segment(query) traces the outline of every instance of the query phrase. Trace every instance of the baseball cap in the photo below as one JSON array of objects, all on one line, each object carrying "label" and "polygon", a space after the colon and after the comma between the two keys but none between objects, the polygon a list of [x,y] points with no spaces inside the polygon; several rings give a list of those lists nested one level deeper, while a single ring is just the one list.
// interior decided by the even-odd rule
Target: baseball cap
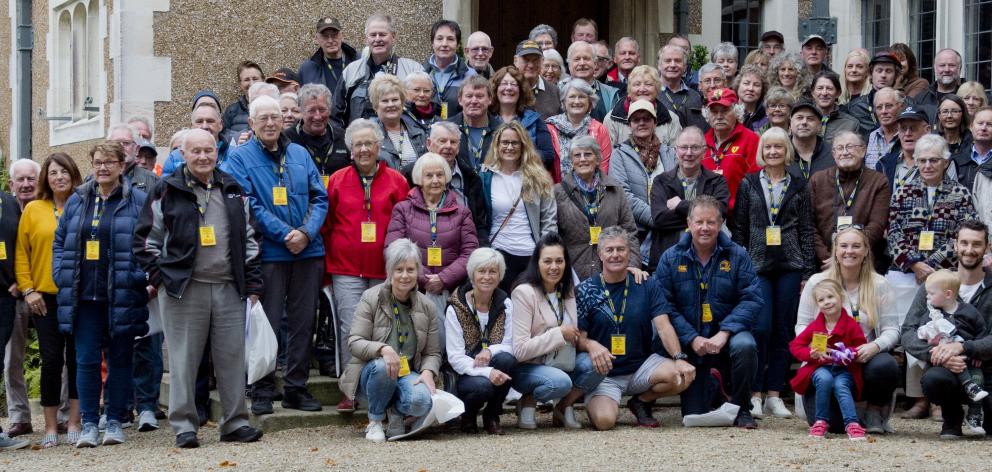
[{"label": "baseball cap", "polygon": [[784,43],[784,36],[779,32],[774,30],[770,30],[763,33],[760,38],[760,41],[765,41],[769,39],[776,39],[780,42]]},{"label": "baseball cap", "polygon": [[342,29],[341,25],[338,19],[330,17],[325,17],[318,20],[316,27],[316,32],[319,33],[329,28],[333,29],[337,31],[341,31]]},{"label": "baseball cap", "polygon": [[650,113],[653,117],[657,117],[655,105],[647,100],[639,99],[630,104],[627,114],[628,120],[636,111],[646,111]]},{"label": "baseball cap", "polygon": [[738,102],[738,96],[731,88],[724,88],[723,89],[719,89],[713,92],[708,99],[706,106],[708,108],[714,105],[722,105],[728,107],[732,106]]},{"label": "baseball cap", "polygon": [[808,109],[814,113],[818,117],[816,118],[822,119],[823,115],[819,108],[811,101],[806,99],[803,99],[796,102],[793,106],[791,111],[790,116],[795,114],[798,110],[803,109]]},{"label": "baseball cap", "polygon": [[267,83],[279,82],[287,84],[292,83],[300,84],[300,82],[296,72],[292,69],[288,68],[281,68],[266,79]]},{"label": "baseball cap", "polygon": [[816,34],[810,34],[803,40],[802,45],[803,46],[804,46],[812,41],[817,40],[818,40],[824,43],[824,45],[829,45],[829,44],[823,36]]},{"label": "baseball cap", "polygon": [[532,54],[541,55],[543,58],[543,52],[538,44],[534,41],[529,39],[520,42],[516,47],[515,56],[524,56]]},{"label": "baseball cap", "polygon": [[917,108],[913,106],[908,106],[902,111],[896,121],[910,120],[914,120],[921,121],[926,123],[930,122],[929,116],[924,111]]},{"label": "baseball cap", "polygon": [[153,156],[157,156],[157,151],[154,145],[146,139],[141,139],[137,142],[139,151],[144,150],[150,150]]}]

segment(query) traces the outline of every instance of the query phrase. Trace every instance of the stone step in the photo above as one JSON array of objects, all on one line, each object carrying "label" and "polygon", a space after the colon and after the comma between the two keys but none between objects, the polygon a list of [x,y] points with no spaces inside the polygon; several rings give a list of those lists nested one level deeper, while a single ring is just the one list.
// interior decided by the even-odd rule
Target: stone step
[{"label": "stone step", "polygon": [[[308,382],[308,388],[310,392],[322,405],[329,406],[335,406],[342,399],[342,394],[338,386],[338,379],[325,376],[321,376],[317,370],[311,370]],[[169,376],[167,372],[163,377],[160,393],[160,403],[164,406],[168,406],[169,390]],[[283,387],[282,371],[277,371],[276,376],[276,390],[281,391]]]}]

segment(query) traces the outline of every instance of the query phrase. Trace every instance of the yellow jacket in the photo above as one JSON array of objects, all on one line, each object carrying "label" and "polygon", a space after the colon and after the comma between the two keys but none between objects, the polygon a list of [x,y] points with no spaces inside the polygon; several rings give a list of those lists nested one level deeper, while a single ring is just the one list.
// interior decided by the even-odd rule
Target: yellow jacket
[{"label": "yellow jacket", "polygon": [[15,273],[19,290],[23,292],[29,289],[48,294],[56,294],[57,290],[52,273],[52,259],[53,243],[57,225],[54,202],[50,200],[35,200],[27,204],[23,211],[18,225],[15,261]]}]

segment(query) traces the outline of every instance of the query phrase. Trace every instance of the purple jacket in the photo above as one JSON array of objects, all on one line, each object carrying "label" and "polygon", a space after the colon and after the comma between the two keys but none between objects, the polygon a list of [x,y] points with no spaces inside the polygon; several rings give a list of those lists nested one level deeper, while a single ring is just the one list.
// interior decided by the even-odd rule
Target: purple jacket
[{"label": "purple jacket", "polygon": [[452,192],[447,193],[444,203],[437,216],[437,246],[442,248],[442,259],[440,267],[430,267],[427,263],[427,248],[432,245],[429,213],[420,187],[414,187],[408,194],[406,199],[395,205],[385,239],[386,246],[397,239],[408,238],[421,248],[423,270],[418,278],[418,282],[422,288],[426,283],[428,274],[438,274],[446,289],[450,291],[464,283],[467,277],[467,262],[472,252],[479,247],[474,221],[470,212],[461,200]]}]

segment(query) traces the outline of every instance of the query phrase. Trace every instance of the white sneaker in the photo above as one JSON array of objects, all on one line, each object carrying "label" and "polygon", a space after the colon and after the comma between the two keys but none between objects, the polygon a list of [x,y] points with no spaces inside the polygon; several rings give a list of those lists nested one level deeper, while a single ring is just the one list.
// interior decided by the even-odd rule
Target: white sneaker
[{"label": "white sneaker", "polygon": [[763,417],[762,401],[760,397],[751,397],[750,399],[751,407],[750,412],[753,417],[758,418]]},{"label": "white sneaker", "polygon": [[564,413],[559,413],[559,409],[555,408],[553,410],[553,416],[556,424],[559,424],[569,429],[582,429],[582,425],[576,420],[573,406],[565,407]]},{"label": "white sneaker", "polygon": [[366,428],[366,439],[376,443],[382,443],[386,441],[386,437],[383,429],[383,425],[381,420],[370,420],[368,425]]},{"label": "white sneaker", "polygon": [[740,406],[727,402],[725,402],[717,409],[704,414],[689,415],[683,416],[683,425],[686,427],[726,427],[733,426],[735,420],[740,409]]},{"label": "white sneaker", "polygon": [[148,410],[140,412],[138,420],[138,432],[147,432],[159,429],[159,424],[157,420],[153,411]]},{"label": "white sneaker", "polygon": [[521,429],[530,429],[532,430],[537,428],[536,421],[536,407],[518,407],[518,420],[517,427]]},{"label": "white sneaker", "polygon": [[788,418],[792,416],[791,412],[789,410],[785,405],[783,400],[779,397],[766,397],[764,404],[764,413],[779,418]]}]

